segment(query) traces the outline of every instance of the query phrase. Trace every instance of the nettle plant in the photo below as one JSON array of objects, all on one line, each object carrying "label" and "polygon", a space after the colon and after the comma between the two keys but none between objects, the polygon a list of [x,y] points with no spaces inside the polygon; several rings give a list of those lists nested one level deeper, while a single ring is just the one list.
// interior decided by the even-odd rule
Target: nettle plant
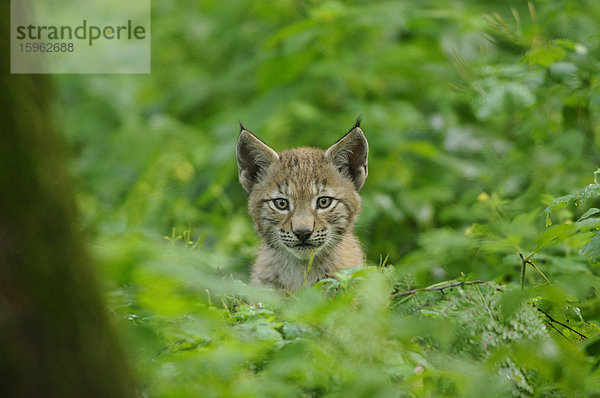
[{"label": "nettle plant", "polygon": [[[553,240],[563,241],[576,235],[579,239],[577,244],[585,244],[580,253],[588,257],[592,264],[600,263],[600,209],[591,205],[600,202],[600,185],[597,179],[600,172],[600,168],[594,172],[594,183],[589,185],[584,188],[570,194],[555,199],[547,206],[543,212],[546,217],[546,226],[549,227],[553,224],[551,217],[552,213],[558,214],[558,219],[563,219],[563,225],[567,226],[562,228],[564,233],[557,233],[550,237]],[[561,213],[561,211],[570,205],[577,207],[581,205],[580,209],[586,209],[575,222],[571,217],[572,213],[568,211]]]},{"label": "nettle plant", "polygon": [[[600,201],[600,185],[595,177],[594,183],[567,195],[556,198],[543,197],[547,205],[542,211],[536,210],[525,212],[516,210],[513,202],[500,200],[497,195],[481,195],[479,200],[488,206],[490,215],[487,223],[475,224],[468,228],[465,233],[474,239],[474,257],[479,261],[490,260],[490,266],[498,269],[495,279],[506,283],[508,289],[517,289],[521,291],[521,300],[526,300],[545,316],[549,327],[571,341],[584,340],[599,333],[597,327],[586,319],[597,320],[600,314],[597,309],[600,281],[598,274],[600,258],[600,208],[595,207]],[[545,227],[540,224],[540,216],[545,217]],[[496,264],[491,259],[499,259]]]}]

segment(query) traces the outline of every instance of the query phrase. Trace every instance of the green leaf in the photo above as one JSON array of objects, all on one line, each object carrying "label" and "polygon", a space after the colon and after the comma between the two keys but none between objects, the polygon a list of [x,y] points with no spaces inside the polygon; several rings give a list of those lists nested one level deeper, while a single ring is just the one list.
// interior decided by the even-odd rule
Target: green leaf
[{"label": "green leaf", "polygon": [[546,216],[546,227],[552,224],[550,217],[551,213],[566,206],[571,203],[574,203],[576,207],[579,202],[589,199],[592,199],[600,197],[600,184],[591,184],[583,189],[574,193],[563,196],[558,198],[554,200],[545,208],[543,212]]},{"label": "green leaf", "polygon": [[553,243],[561,242],[570,237],[576,232],[577,228],[576,224],[569,224],[565,223],[547,228],[538,238],[537,241],[537,246],[533,252],[536,253]]},{"label": "green leaf", "polygon": [[584,343],[584,348],[586,353],[591,356],[600,357],[600,336],[596,336],[595,338],[589,340]]},{"label": "green leaf", "polygon": [[596,230],[600,229],[600,218],[590,218],[583,220],[576,223],[577,227],[583,232],[587,232],[592,230]]},{"label": "green leaf", "polygon": [[592,216],[597,214],[600,213],[600,209],[596,208],[589,208],[577,221],[578,223],[582,221],[583,220],[587,219]]},{"label": "green leaf", "polygon": [[549,67],[554,63],[560,61],[566,57],[567,53],[564,48],[556,45],[548,45],[548,46],[533,48],[526,54],[525,58],[530,65],[540,65],[545,67]]},{"label": "green leaf", "polygon": [[587,255],[594,264],[600,262],[600,234],[596,233],[585,247],[583,251],[583,254]]}]

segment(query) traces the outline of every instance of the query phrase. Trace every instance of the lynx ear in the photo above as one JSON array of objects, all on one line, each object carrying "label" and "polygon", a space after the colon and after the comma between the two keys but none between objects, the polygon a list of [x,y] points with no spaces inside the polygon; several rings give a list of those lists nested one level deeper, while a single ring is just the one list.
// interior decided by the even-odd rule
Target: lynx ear
[{"label": "lynx ear", "polygon": [[236,152],[238,167],[238,174],[240,183],[245,190],[250,193],[254,185],[262,179],[266,170],[272,162],[276,161],[280,158],[277,153],[247,130],[240,124],[241,132],[237,143]]},{"label": "lynx ear", "polygon": [[361,120],[358,120],[355,126],[343,137],[337,142],[327,149],[325,154],[325,158],[333,163],[343,175],[352,181],[358,192],[362,187],[368,174],[368,143],[364,134],[359,125]]}]

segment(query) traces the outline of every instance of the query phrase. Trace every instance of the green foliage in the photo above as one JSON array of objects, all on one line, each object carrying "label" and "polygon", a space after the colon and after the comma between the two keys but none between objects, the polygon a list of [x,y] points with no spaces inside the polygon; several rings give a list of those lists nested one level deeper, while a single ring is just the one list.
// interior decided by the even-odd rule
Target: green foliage
[{"label": "green foliage", "polygon": [[143,391],[152,396],[391,396],[479,396],[483,395],[524,396],[553,394],[583,396],[598,392],[600,388],[593,345],[576,346],[583,339],[574,333],[576,329],[590,337],[599,335],[597,327],[576,319],[561,307],[557,309],[561,317],[570,316],[570,330],[550,321],[547,314],[562,293],[541,287],[524,291],[492,283],[471,284],[467,281],[444,281],[420,291],[405,290],[410,278],[400,278],[392,267],[366,267],[341,272],[338,279],[324,281],[293,296],[283,296],[251,288],[226,276],[216,278],[205,275],[206,269],[188,256],[190,247],[178,242],[175,246],[164,245],[158,250],[167,253],[164,260],[139,269],[125,286],[137,288],[113,290],[111,305],[127,337],[145,383]]},{"label": "green foliage", "polygon": [[[74,158],[70,168],[78,183],[78,202],[85,230],[101,263],[109,304],[140,367],[141,393],[151,396],[310,396],[592,396],[600,394],[598,362],[600,228],[600,185],[590,179],[599,162],[597,122],[600,116],[600,2],[571,0],[522,2],[435,1],[292,1],[268,2],[203,0],[194,2],[152,2],[153,68],[151,76],[57,76],[57,115]],[[361,193],[364,208],[356,230],[368,250],[368,267],[348,270],[290,297],[248,286],[248,268],[259,242],[246,211],[246,194],[238,185],[234,152],[238,119],[277,150],[300,145],[327,147],[348,129],[359,114],[370,145],[369,177]]]}]

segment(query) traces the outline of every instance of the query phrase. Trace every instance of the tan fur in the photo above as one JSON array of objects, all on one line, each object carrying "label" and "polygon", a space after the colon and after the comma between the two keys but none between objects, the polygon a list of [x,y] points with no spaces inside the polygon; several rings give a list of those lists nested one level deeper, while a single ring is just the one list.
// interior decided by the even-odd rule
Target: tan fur
[{"label": "tan fur", "polygon": [[[361,201],[358,191],[364,183],[367,173],[368,144],[358,122],[356,126],[345,136],[326,151],[312,148],[296,148],[278,154],[243,127],[238,141],[237,150],[240,183],[249,194],[249,212],[263,241],[251,273],[251,279],[254,284],[266,284],[291,292],[298,290],[305,284],[311,285],[322,279],[333,276],[340,269],[364,265],[364,254],[358,241],[353,232],[353,226],[360,211]],[[307,270],[311,249],[315,255],[309,274]],[[286,204],[289,208],[283,209],[277,207]],[[319,207],[329,203],[325,208]]]}]

